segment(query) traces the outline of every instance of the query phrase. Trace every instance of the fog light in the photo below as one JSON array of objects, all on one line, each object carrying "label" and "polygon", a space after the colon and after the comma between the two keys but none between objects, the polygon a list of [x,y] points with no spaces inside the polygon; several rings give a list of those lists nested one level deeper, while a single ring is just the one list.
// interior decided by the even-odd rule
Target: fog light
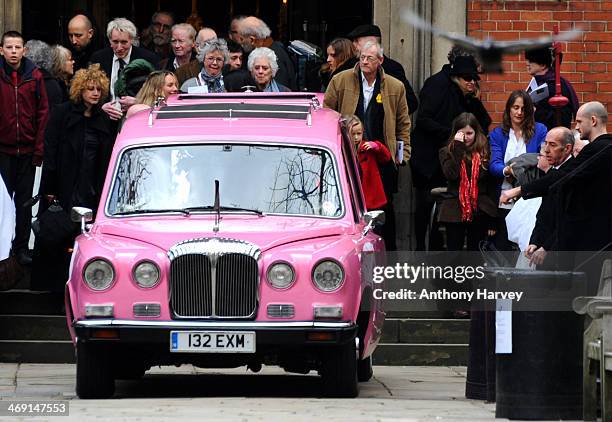
[{"label": "fog light", "polygon": [[330,332],[311,332],[307,334],[307,339],[310,341],[331,341],[335,339],[335,334]]},{"label": "fog light", "polygon": [[85,305],[85,313],[86,317],[112,317],[114,314],[114,305]]},{"label": "fog light", "polygon": [[119,334],[118,330],[114,329],[98,329],[92,331],[91,336],[92,338],[109,339],[117,339],[119,338]]},{"label": "fog light", "polygon": [[325,318],[330,319],[328,318],[338,319],[342,318],[343,311],[342,306],[314,306],[314,318],[316,319]]}]

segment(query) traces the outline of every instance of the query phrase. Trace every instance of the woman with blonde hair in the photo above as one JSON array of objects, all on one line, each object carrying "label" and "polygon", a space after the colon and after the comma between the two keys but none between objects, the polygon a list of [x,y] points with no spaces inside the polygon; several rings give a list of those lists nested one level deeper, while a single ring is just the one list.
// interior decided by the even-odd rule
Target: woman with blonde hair
[{"label": "woman with blonde hair", "polygon": [[129,117],[139,111],[151,108],[154,106],[159,99],[167,99],[170,95],[178,93],[178,82],[177,78],[173,72],[166,70],[151,72],[136,97],[136,103],[129,108],[126,116]]},{"label": "woman with blonde hair", "polygon": [[66,48],[60,45],[56,45],[52,47],[52,64],[50,72],[58,81],[63,90],[67,93],[70,81],[74,74],[74,61],[72,57],[72,53]]}]

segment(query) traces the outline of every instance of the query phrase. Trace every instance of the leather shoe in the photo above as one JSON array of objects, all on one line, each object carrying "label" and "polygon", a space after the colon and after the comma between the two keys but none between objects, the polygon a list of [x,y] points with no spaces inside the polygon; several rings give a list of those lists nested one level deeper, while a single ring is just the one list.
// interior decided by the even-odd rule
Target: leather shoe
[{"label": "leather shoe", "polygon": [[32,264],[32,258],[29,250],[22,250],[18,252],[17,251],[16,257],[18,261],[21,265],[28,266]]}]

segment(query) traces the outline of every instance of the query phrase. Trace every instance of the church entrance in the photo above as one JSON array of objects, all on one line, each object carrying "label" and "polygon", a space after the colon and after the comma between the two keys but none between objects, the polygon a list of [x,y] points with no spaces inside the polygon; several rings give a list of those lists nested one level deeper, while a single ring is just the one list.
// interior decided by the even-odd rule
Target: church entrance
[{"label": "church entrance", "polygon": [[[225,37],[230,19],[233,15],[255,15],[264,20],[272,31],[274,37],[286,43],[295,39],[303,39],[323,46],[337,36],[345,35],[358,24],[372,22],[373,10],[373,0],[232,0],[225,1],[193,0],[62,0],[47,2],[36,0],[23,0],[23,32],[26,39],[40,39],[52,44],[67,44],[66,28],[68,20],[78,11],[85,11],[92,16],[100,29],[98,34],[103,35],[107,22],[116,17],[125,17],[133,21],[140,31],[148,26],[153,13],[158,10],[167,10],[174,14],[177,22],[184,22],[191,14],[196,13],[202,20],[204,26],[212,27],[220,37]],[[100,36],[97,41],[98,46],[105,46],[105,36]]]}]

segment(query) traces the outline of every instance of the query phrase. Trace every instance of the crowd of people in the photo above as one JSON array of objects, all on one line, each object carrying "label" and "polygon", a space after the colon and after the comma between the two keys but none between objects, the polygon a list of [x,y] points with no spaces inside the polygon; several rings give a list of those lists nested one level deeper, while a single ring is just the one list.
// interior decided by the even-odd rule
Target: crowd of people
[{"label": "crowd of people", "polygon": [[[400,64],[384,54],[379,27],[367,23],[325,45],[326,61],[319,70],[317,83],[324,95],[324,106],[343,114],[346,133],[355,144],[367,208],[385,210],[387,220],[380,231],[388,251],[397,250],[394,199],[398,192],[398,176],[401,166],[409,164],[414,188],[416,250],[477,250],[483,241],[489,241],[502,251],[521,249],[525,266],[544,266],[550,251],[612,249],[611,185],[612,135],[607,135],[607,106],[594,100],[581,105],[570,82],[561,77],[561,92],[568,100],[567,105],[554,109],[547,100],[555,95],[553,48],[530,50],[525,55],[527,72],[534,78],[528,89],[509,92],[500,127],[491,128],[492,121],[481,99],[479,63],[467,50],[453,46],[448,55],[448,63],[424,82],[418,99]],[[296,69],[285,45],[273,39],[266,23],[254,16],[238,16],[231,20],[225,40],[210,28],[195,29],[190,23],[176,23],[170,12],[157,12],[139,36],[135,24],[124,18],[113,19],[106,27],[107,47],[96,51],[92,44],[97,34],[88,15],[76,14],[68,23],[69,44],[51,46],[39,40],[26,40],[17,30],[2,34],[0,65],[0,172],[6,191],[15,204],[15,233],[2,232],[0,260],[13,260],[32,267],[32,288],[60,291],[66,279],[72,244],[77,231],[65,230],[62,236],[37,233],[33,254],[28,247],[32,220],[31,201],[36,167],[43,166],[38,197],[41,201],[39,216],[49,209],[70,210],[74,205],[96,209],[114,141],[124,119],[153,107],[174,93],[217,93],[241,91],[284,92],[297,90]],[[476,379],[468,390],[468,397],[484,398],[482,387]],[[437,202],[435,218],[430,218]]]},{"label": "crowd of people", "polygon": [[[528,88],[509,93],[500,127],[490,128],[492,121],[481,100],[479,63],[469,51],[454,46],[448,54],[448,63],[424,82],[418,99],[400,64],[384,54],[380,28],[366,23],[325,46],[326,62],[319,68],[317,85],[324,94],[324,106],[343,114],[362,167],[364,191],[369,208],[386,210],[386,221],[381,232],[388,250],[396,250],[394,199],[398,191],[398,168],[409,163],[414,187],[416,250],[476,250],[482,240],[492,239],[496,248],[504,251],[518,248],[505,223],[515,203],[508,199],[526,182],[542,186],[550,177],[538,168],[538,153],[556,170],[565,168],[566,162],[555,163],[555,151],[547,140],[576,121],[580,103],[570,82],[561,77],[562,94],[570,101],[558,110],[547,102],[555,93],[553,48],[542,48],[525,52],[526,69],[533,78]],[[99,36],[87,14],[77,14],[67,24],[69,44],[51,46],[39,40],[25,40],[19,32],[9,31],[3,35],[0,74],[0,89],[7,118],[0,129],[0,170],[7,189],[17,205],[13,255],[23,264],[32,263],[28,245],[32,210],[19,206],[31,197],[35,168],[45,162],[41,183],[42,211],[58,198],[64,209],[78,204],[95,207],[105,168],[116,134],[125,118],[156,105],[174,93],[216,93],[240,91],[284,92],[297,90],[295,65],[284,45],[272,38],[269,26],[256,16],[236,16],[231,20],[226,38],[219,38],[212,28],[203,27],[198,30],[188,23],[176,23],[172,13],[160,11],[152,16],[150,25],[140,33],[132,22],[122,17],[111,20],[106,28],[107,47],[97,50],[92,47],[94,39]],[[532,215],[537,239],[547,238],[523,247],[532,264],[541,263],[542,252],[558,242],[549,239],[557,233]],[[607,119],[605,106],[595,102],[583,105],[584,119],[593,119],[605,130]],[[588,143],[585,124],[577,124],[570,151],[575,155]],[[550,182],[537,189],[537,195],[545,195]],[[442,198],[431,195],[442,187],[446,189]],[[435,218],[431,218],[434,203],[438,202]],[[64,160],[71,171],[62,170]]]}]

